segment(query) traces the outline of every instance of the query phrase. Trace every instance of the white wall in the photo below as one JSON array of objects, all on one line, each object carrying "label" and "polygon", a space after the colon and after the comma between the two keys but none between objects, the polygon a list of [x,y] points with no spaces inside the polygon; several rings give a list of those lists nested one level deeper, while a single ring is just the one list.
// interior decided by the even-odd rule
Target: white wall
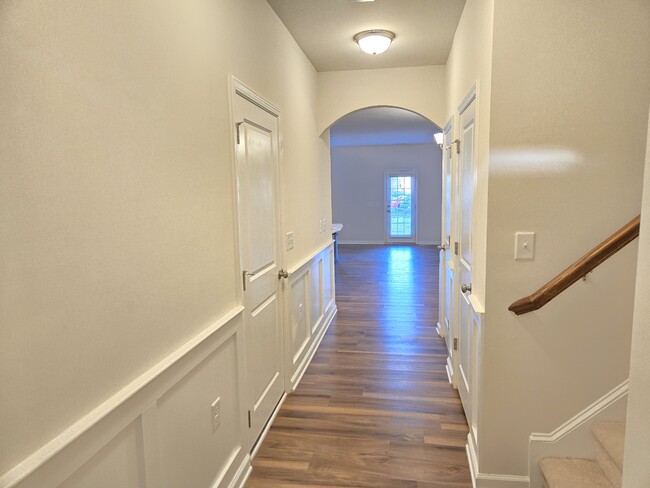
[{"label": "white wall", "polygon": [[[477,137],[476,160],[477,167],[473,232],[472,239],[473,264],[472,293],[483,306],[485,298],[487,211],[488,185],[487,179],[488,171],[490,123],[491,89],[492,34],[494,0],[467,0],[455,36],[447,63],[446,82],[448,88],[446,96],[447,116],[440,126],[444,128],[447,123],[458,111],[459,106],[475,84],[477,84],[477,120],[478,132]],[[455,138],[460,135],[459,121],[455,120]]]},{"label": "white wall", "polygon": [[641,218],[641,228],[635,291],[634,316],[630,370],[630,389],[628,403],[623,480],[623,488],[634,488],[648,485],[650,481],[650,466],[647,460],[647,454],[650,450],[650,418],[648,414],[650,403],[650,360],[650,302],[647,298],[650,294],[650,149],[650,126],[649,128],[646,149],[646,162],[645,166]]},{"label": "white wall", "polygon": [[318,73],[318,127],[321,132],[327,129],[340,118],[353,111],[368,107],[379,106],[393,106],[413,111],[427,118],[440,127],[445,126],[445,114],[446,70],[445,66],[425,66],[421,67],[325,72]]},{"label": "white wall", "polygon": [[441,151],[436,144],[420,144],[414,145],[359,146],[349,147],[335,147],[331,149],[332,197],[332,222],[344,224],[343,229],[339,237],[341,243],[374,243],[383,244],[385,240],[385,172],[391,170],[416,170],[418,183],[417,232],[417,242],[425,244],[439,243],[441,228]]},{"label": "white wall", "polygon": [[[555,0],[542,3],[513,0],[495,0],[490,131],[489,195],[487,219],[487,274],[481,404],[480,463],[481,472],[527,475],[527,438],[532,431],[549,432],[621,382],[628,374],[637,245],[632,244],[601,266],[584,282],[578,282],[541,310],[517,317],[506,309],[516,299],[528,295],[639,213],[650,87],[650,5],[647,1]],[[514,232],[536,231],[536,251],[534,261],[513,261]]]},{"label": "white wall", "polygon": [[[0,120],[0,226],[0,267],[3,273],[0,294],[0,432],[0,474],[7,471],[128,384],[237,307],[238,277],[235,272],[234,205],[231,164],[232,133],[229,113],[228,74],[233,74],[282,110],[284,229],[295,231],[295,248],[283,258],[290,267],[324,246],[331,236],[318,230],[321,217],[331,223],[329,183],[329,148],[316,124],[316,72],[264,0],[97,2],[28,0],[3,4],[0,25],[0,100],[3,116]],[[206,479],[217,472],[216,462],[195,476]]]}]

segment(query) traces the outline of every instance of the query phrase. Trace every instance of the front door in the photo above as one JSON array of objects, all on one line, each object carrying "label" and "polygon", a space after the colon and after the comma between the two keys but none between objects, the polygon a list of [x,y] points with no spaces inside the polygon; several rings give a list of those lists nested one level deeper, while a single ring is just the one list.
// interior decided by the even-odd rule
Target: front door
[{"label": "front door", "polygon": [[459,200],[458,257],[457,288],[459,308],[459,315],[458,376],[456,383],[469,425],[472,425],[472,389],[474,358],[474,336],[472,328],[472,306],[470,302],[472,274],[473,251],[472,253],[473,209],[475,188],[476,110],[476,97],[474,91],[459,108],[460,136],[459,175]]},{"label": "front door", "polygon": [[280,318],[279,280],[278,209],[278,125],[277,114],[270,111],[243,89],[235,88],[233,108],[236,131],[236,164],[241,272],[244,311],[244,332],[246,348],[246,377],[249,424],[252,442],[257,439],[271,416],[284,391],[282,344],[282,330]]},{"label": "front door", "polygon": [[396,171],[385,173],[385,192],[386,218],[385,222],[386,236],[386,242],[414,242],[416,237],[416,231],[417,183],[415,171]]}]

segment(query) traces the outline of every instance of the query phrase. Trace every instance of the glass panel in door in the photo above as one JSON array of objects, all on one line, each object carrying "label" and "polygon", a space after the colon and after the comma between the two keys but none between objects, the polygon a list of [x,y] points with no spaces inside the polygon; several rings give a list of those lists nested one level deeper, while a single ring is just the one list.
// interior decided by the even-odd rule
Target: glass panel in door
[{"label": "glass panel in door", "polygon": [[387,227],[389,239],[412,239],[414,236],[414,231],[415,223],[413,207],[414,201],[415,179],[413,175],[398,176],[390,175],[388,179],[388,218]]}]

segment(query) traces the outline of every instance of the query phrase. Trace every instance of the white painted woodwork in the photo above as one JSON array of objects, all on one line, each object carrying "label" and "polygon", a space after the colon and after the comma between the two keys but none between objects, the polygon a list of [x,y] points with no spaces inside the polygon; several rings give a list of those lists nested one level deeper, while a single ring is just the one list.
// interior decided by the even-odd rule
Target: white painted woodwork
[{"label": "white painted woodwork", "polygon": [[455,307],[456,303],[456,294],[454,290],[455,256],[453,249],[452,232],[455,236],[456,226],[451,222],[455,215],[454,199],[456,195],[455,186],[457,182],[457,174],[454,170],[454,151],[451,144],[454,139],[454,127],[452,118],[445,127],[444,131],[442,155],[442,192],[441,241],[443,248],[440,253],[440,289],[439,312],[442,334],[445,340],[449,356],[447,369],[450,380],[454,384],[455,357],[454,340],[457,336]]},{"label": "white painted woodwork", "polygon": [[[475,344],[475,329],[472,315],[473,311],[470,299],[470,292],[465,293],[461,292],[461,285],[472,285],[472,264],[473,260],[472,243],[472,221],[474,201],[476,162],[475,142],[476,136],[476,92],[473,88],[458,109],[459,127],[460,151],[458,161],[458,186],[459,190],[457,210],[458,227],[459,231],[457,235],[459,251],[456,262],[457,266],[456,277],[457,281],[455,292],[458,298],[459,319],[458,324],[458,363],[457,368],[459,377],[456,383],[470,427],[473,421],[473,412],[476,400],[473,396],[472,384],[474,380],[475,356],[477,348]],[[456,150],[456,143],[451,150]]]},{"label": "white painted woodwork", "polygon": [[628,399],[629,382],[626,380],[565,422],[550,433],[531,433],[529,440],[529,468],[530,488],[544,488],[544,478],[539,467],[539,461],[546,457],[563,457],[592,459],[596,457],[597,443],[591,431],[592,424],[597,421],[625,421]]},{"label": "white painted woodwork", "polygon": [[[245,379],[244,308],[237,307],[181,347],[30,457],[0,478],[0,488],[70,488],[103,487],[150,488],[188,486],[202,486],[216,488],[242,488],[251,469],[246,400],[248,391]],[[328,243],[290,270],[291,274],[286,286],[294,280],[303,283],[297,287],[306,291],[295,296],[289,291],[285,293],[287,302],[305,304],[309,315],[314,309],[316,318],[305,317],[305,330],[310,335],[302,353],[294,364],[290,352],[285,360],[293,376],[288,389],[295,388],[336,313],[333,282],[334,268],[332,244]],[[216,430],[212,429],[211,404],[217,397],[221,398],[221,426]],[[323,314],[318,311],[322,296]],[[308,326],[315,321],[315,328]]]},{"label": "white painted woodwork", "polygon": [[284,286],[291,292],[287,295],[286,306],[288,321],[288,327],[285,340],[285,346],[287,350],[285,367],[287,371],[287,389],[291,391],[295,390],[336,312],[333,287],[334,271],[333,244],[331,243],[318,250],[307,260],[290,269],[290,275]]},{"label": "white painted woodwork", "polygon": [[240,255],[243,293],[245,339],[246,343],[246,379],[247,401],[251,440],[257,439],[284,392],[283,330],[281,322],[281,304],[278,273],[280,268],[278,171],[279,147],[278,120],[279,112],[235,80],[233,100],[233,116],[236,128],[235,143]]}]

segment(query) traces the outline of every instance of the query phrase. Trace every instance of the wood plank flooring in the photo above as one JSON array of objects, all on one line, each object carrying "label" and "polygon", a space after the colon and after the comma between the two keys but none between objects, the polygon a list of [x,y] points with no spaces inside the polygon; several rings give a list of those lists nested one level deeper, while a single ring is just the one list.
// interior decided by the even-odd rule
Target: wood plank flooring
[{"label": "wood plank flooring", "polygon": [[339,246],[340,255],[336,270],[336,298],[338,313],[295,393],[287,398],[253,462],[253,471],[246,488],[345,487],[400,488],[472,487],[464,446],[468,429],[457,392],[449,385],[445,370],[446,352],[443,340],[436,334],[438,285],[438,251],[431,247],[415,246]]}]

